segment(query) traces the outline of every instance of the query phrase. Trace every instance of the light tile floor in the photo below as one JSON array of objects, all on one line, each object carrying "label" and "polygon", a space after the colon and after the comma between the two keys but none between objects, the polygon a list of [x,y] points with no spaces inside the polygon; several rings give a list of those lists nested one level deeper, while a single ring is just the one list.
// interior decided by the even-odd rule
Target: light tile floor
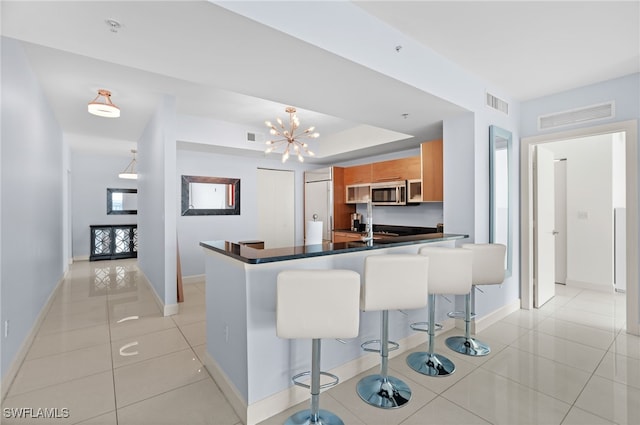
[{"label": "light tile floor", "polygon": [[[241,422],[198,358],[205,350],[205,316],[204,283],[185,285],[185,302],[180,304],[180,315],[163,317],[148,286],[141,280],[135,260],[75,263],[58,292],[2,405],[2,424],[33,424],[134,425],[142,424],[235,425]],[[444,346],[444,339],[456,330],[438,336],[436,348],[456,363],[457,371],[447,379],[422,376],[409,369],[403,353],[390,360],[390,373],[405,380],[413,390],[412,401],[401,409],[383,410],[371,407],[362,402],[355,393],[355,385],[362,376],[377,372],[376,367],[323,393],[320,406],[337,414],[348,424],[382,425],[475,424],[640,424],[640,338],[624,333],[625,295],[597,293],[558,285],[556,296],[540,310],[519,310],[477,336],[492,346],[492,353],[488,357],[472,358],[454,353]],[[6,417],[6,408],[68,408],[69,417],[56,419],[18,419]],[[264,421],[260,425],[281,424],[292,413],[307,407],[306,402]]]}]

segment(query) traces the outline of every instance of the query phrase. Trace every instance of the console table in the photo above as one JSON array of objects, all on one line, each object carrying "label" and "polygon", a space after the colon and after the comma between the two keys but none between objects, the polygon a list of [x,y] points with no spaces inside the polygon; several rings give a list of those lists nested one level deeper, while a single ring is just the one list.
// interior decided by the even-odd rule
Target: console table
[{"label": "console table", "polygon": [[138,243],[137,236],[137,224],[126,224],[122,225],[90,225],[90,232],[91,245],[89,261],[104,260],[109,260],[127,258],[137,258],[137,247]]}]

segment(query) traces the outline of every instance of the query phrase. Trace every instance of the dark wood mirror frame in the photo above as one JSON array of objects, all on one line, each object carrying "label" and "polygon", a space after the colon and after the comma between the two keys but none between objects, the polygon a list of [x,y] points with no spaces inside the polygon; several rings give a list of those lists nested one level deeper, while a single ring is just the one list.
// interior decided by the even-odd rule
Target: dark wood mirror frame
[{"label": "dark wood mirror frame", "polygon": [[132,194],[137,194],[137,189],[125,189],[111,188],[107,188],[107,215],[122,215],[126,214],[135,215],[137,214],[137,209],[133,210],[115,210],[113,207],[113,193]]},{"label": "dark wood mirror frame", "polygon": [[[240,215],[240,179],[232,178],[211,177],[183,175],[181,179],[181,216],[216,215]],[[200,183],[220,185],[224,185],[229,187],[227,194],[227,203],[228,207],[219,209],[211,208],[193,208],[190,204],[190,191],[192,183]]]}]

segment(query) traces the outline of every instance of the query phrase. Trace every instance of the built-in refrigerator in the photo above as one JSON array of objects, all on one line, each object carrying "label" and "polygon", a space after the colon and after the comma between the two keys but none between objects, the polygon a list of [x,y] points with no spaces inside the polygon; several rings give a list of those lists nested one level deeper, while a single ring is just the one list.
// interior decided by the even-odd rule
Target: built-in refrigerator
[{"label": "built-in refrigerator", "polygon": [[314,221],[314,215],[317,215],[317,221],[322,221],[322,237],[324,242],[331,242],[332,238],[333,218],[333,190],[332,167],[305,172],[304,214],[305,224],[305,229],[308,221]]}]

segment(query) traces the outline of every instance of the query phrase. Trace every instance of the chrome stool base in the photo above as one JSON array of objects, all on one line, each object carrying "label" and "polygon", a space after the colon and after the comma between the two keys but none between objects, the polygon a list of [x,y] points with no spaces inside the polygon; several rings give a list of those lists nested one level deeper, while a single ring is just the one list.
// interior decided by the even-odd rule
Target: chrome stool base
[{"label": "chrome stool base", "polygon": [[310,409],[305,409],[307,410],[300,411],[291,416],[286,420],[285,425],[344,425],[344,422],[336,415],[328,411],[321,409],[318,412],[315,418],[312,418],[312,414]]},{"label": "chrome stool base", "polygon": [[411,369],[422,374],[430,376],[442,377],[450,375],[455,372],[455,366],[453,362],[444,356],[439,354],[430,354],[426,352],[414,352],[407,357],[407,363]]},{"label": "chrome stool base", "polygon": [[404,404],[408,403],[411,398],[412,392],[406,383],[399,379],[391,376],[385,378],[381,375],[377,374],[364,377],[359,381],[356,387],[356,391],[362,400],[372,406],[387,409],[402,407]]},{"label": "chrome stool base", "polygon": [[454,351],[465,355],[472,356],[487,356],[490,352],[490,347],[486,344],[473,338],[468,338],[464,336],[454,336],[446,339],[445,344],[446,342],[447,347]]}]

